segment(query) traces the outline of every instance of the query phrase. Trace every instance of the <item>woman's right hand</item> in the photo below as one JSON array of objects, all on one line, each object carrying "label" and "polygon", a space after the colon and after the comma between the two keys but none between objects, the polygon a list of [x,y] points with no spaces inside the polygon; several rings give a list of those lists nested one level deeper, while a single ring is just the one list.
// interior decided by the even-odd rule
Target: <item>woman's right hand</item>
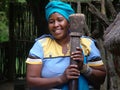
[{"label": "woman's right hand", "polygon": [[79,72],[78,67],[77,65],[69,65],[64,72],[63,75],[60,76],[61,83],[65,83],[72,79],[78,79],[80,74],[80,70]]}]

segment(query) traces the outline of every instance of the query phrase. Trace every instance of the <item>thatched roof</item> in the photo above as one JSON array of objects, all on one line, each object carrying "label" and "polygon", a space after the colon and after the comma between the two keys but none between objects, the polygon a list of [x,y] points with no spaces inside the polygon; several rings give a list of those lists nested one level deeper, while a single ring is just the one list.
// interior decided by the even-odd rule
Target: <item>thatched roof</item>
[{"label": "thatched roof", "polygon": [[120,13],[119,13],[113,22],[106,30],[104,34],[104,45],[107,50],[111,51],[111,53],[115,54],[119,54],[120,56]]}]

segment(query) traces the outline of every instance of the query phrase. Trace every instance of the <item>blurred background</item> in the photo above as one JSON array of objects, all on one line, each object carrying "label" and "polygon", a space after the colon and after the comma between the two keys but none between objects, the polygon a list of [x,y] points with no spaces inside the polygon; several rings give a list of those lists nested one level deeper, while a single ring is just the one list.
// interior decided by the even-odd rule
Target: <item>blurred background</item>
[{"label": "blurred background", "polygon": [[[45,19],[45,14],[44,9],[45,5],[50,1],[48,0],[0,0],[0,86],[1,90],[30,90],[27,87],[25,79],[26,73],[26,66],[25,61],[28,55],[29,51],[33,44],[35,39],[42,35],[43,34],[48,33],[47,23]],[[117,65],[115,69],[115,66],[114,61],[111,61],[115,58],[113,54],[108,51],[104,46],[104,33],[106,30],[113,22],[120,11],[120,0],[61,0],[70,3],[76,12],[77,13],[81,13],[85,14],[86,18],[86,23],[84,29],[85,36],[86,35],[91,37],[95,39],[97,47],[100,49],[103,60],[106,66],[106,68],[108,72],[105,83],[101,86],[101,90],[120,90],[120,81],[119,76],[116,71],[116,68],[119,68],[120,65]]]}]

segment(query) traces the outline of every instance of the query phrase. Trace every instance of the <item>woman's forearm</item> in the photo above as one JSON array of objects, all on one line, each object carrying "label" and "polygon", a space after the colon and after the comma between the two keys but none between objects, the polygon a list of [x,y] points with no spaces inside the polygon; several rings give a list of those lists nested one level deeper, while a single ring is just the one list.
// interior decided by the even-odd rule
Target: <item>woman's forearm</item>
[{"label": "woman's forearm", "polygon": [[90,84],[94,86],[94,87],[98,87],[102,84],[103,84],[105,80],[106,72],[105,70],[102,70],[91,68],[92,70],[91,74],[89,76],[85,76],[88,80]]},{"label": "woman's forearm", "polygon": [[50,88],[63,84],[63,80],[62,82],[61,77],[50,78],[46,78],[34,77],[29,77],[27,78],[27,82],[30,88],[31,87],[37,87],[46,88]]}]

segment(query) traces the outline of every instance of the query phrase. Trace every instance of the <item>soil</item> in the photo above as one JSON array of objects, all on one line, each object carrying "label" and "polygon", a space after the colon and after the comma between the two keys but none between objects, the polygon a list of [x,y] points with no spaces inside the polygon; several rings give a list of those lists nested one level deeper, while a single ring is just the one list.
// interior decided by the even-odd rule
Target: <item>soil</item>
[{"label": "soil", "polygon": [[14,90],[14,86],[13,82],[2,82],[4,83],[0,83],[0,90]]}]

